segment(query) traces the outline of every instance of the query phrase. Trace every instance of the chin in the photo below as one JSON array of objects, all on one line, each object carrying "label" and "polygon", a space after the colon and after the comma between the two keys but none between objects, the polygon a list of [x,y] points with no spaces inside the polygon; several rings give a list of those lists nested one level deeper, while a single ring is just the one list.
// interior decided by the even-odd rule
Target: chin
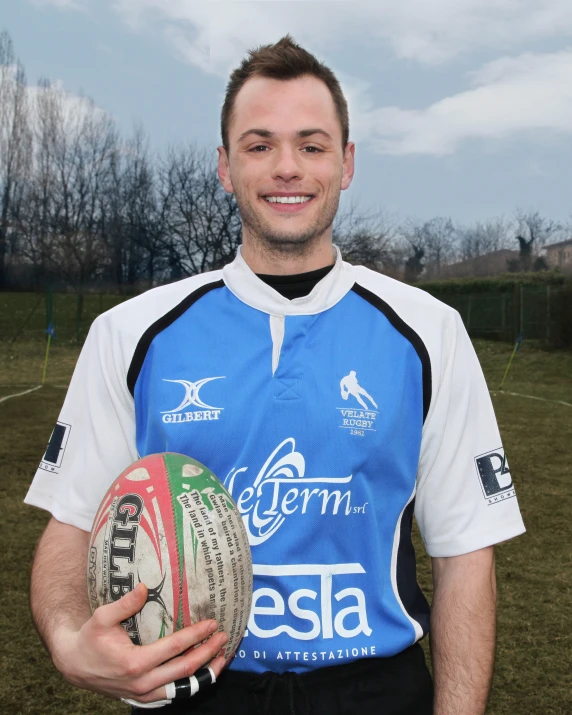
[{"label": "chin", "polygon": [[320,240],[320,236],[313,234],[310,235],[306,234],[296,236],[290,235],[265,234],[262,239],[267,246],[284,253],[297,253],[304,252],[314,246]]}]

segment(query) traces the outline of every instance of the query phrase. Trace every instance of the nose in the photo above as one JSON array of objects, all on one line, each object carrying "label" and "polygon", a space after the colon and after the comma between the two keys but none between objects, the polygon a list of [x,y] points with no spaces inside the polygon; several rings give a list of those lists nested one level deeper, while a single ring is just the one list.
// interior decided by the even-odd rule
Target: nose
[{"label": "nose", "polygon": [[299,155],[297,149],[289,146],[281,146],[276,149],[275,154],[275,162],[272,171],[272,179],[281,179],[285,181],[290,181],[294,179],[299,179],[303,177],[303,171]]}]

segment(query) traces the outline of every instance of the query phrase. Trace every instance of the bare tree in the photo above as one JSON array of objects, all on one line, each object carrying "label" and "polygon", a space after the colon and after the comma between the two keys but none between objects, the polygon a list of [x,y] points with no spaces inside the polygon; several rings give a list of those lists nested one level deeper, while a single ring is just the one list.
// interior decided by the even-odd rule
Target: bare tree
[{"label": "bare tree", "polygon": [[548,243],[553,239],[557,240],[563,230],[562,224],[551,219],[541,216],[539,212],[531,210],[525,211],[518,209],[515,214],[515,221],[518,234],[531,246],[533,253],[538,253],[544,245]]},{"label": "bare tree", "polygon": [[121,249],[120,253],[123,269],[122,280],[131,286],[141,277],[152,287],[157,273],[164,267],[166,254],[166,218],[165,205],[158,194],[156,171],[149,149],[149,141],[142,127],[137,126],[132,137],[123,147],[123,166],[121,176],[121,206],[120,239]]},{"label": "bare tree", "polygon": [[406,282],[412,283],[417,281],[421,275],[425,267],[426,266],[422,263],[425,253],[424,248],[419,244],[412,242],[410,242],[411,253],[405,261],[405,267],[404,278]]},{"label": "bare tree", "polygon": [[402,229],[402,233],[405,239],[410,245],[414,252],[411,258],[421,260],[424,256],[426,260],[424,278],[439,278],[441,271],[441,267],[451,261],[455,256],[455,249],[456,229],[451,219],[444,217],[436,217],[423,223],[410,221]]},{"label": "bare tree", "polygon": [[358,265],[363,265],[378,271],[391,273],[395,271],[395,227],[390,217],[382,210],[366,212],[360,210],[357,202],[353,198],[348,208],[336,216],[333,227],[333,241],[339,247],[343,257],[347,262]]},{"label": "bare tree", "polygon": [[547,268],[546,261],[539,254],[542,247],[553,240],[557,240],[562,237],[565,230],[564,226],[558,222],[542,217],[538,211],[518,209],[515,214],[515,224],[516,234],[515,238],[519,243],[519,258],[509,262],[509,271],[520,271],[541,270]]},{"label": "bare tree", "polygon": [[182,274],[191,275],[219,267],[232,260],[241,241],[242,227],[238,207],[233,195],[226,193],[220,183],[216,170],[216,160],[209,150],[188,146],[169,150],[159,169],[160,198],[165,214],[166,247],[168,251],[172,278]]},{"label": "bare tree", "polygon": [[4,31],[0,35],[0,289],[6,284],[6,256],[11,243],[13,252],[17,240],[25,183],[30,172],[31,140],[28,112],[28,97],[25,73],[22,65],[15,57],[11,37]]},{"label": "bare tree", "polygon": [[510,225],[502,216],[484,221],[479,221],[472,225],[465,227],[457,227],[456,244],[459,260],[467,260],[508,247],[512,240],[510,233]]},{"label": "bare tree", "polygon": [[112,119],[87,99],[70,99],[59,86],[43,81],[39,86],[35,110],[35,165],[33,175],[28,183],[26,227],[26,249],[28,257],[43,270],[50,271],[79,292],[86,284],[102,275],[108,258],[102,235],[106,214],[105,199],[108,195],[112,177],[112,160],[116,152],[117,135]]}]

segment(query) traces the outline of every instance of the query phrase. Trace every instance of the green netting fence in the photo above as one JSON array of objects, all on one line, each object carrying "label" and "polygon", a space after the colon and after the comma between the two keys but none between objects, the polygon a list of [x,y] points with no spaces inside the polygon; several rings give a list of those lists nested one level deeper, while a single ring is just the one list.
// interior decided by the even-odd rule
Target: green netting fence
[{"label": "green netting fence", "polygon": [[48,328],[51,322],[55,329],[55,339],[61,344],[82,345],[91,324],[98,315],[108,310],[132,296],[105,294],[55,294],[47,292],[42,294],[30,293],[0,293],[0,340],[12,343],[23,341],[45,341]]},{"label": "green netting fence", "polygon": [[[471,337],[513,342],[522,330],[525,339],[541,340],[553,345],[564,345],[572,343],[572,291],[559,286],[527,286],[519,285],[510,292],[488,293],[443,293],[431,290],[434,296],[458,310]],[[0,293],[0,340],[8,342],[45,340],[47,327],[53,322],[55,330],[55,337],[59,344],[82,345],[91,324],[98,315],[132,296],[105,294],[54,294],[48,292],[43,294],[27,293]]]},{"label": "green netting fence", "polygon": [[566,290],[562,288],[548,285],[541,287],[519,286],[511,293],[452,294],[431,292],[439,299],[458,310],[471,337],[514,342],[521,331],[526,338],[545,341],[549,343],[561,342],[565,318],[563,313]]}]

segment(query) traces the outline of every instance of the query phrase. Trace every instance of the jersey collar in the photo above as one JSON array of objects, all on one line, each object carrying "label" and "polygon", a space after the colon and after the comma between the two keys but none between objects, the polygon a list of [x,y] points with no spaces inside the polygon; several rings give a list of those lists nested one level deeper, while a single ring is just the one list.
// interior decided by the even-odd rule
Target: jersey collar
[{"label": "jersey collar", "polygon": [[224,267],[222,272],[224,282],[229,289],[239,300],[256,309],[269,314],[282,316],[287,315],[310,315],[319,313],[329,309],[343,298],[352,287],[355,281],[351,265],[343,261],[338,247],[334,245],[336,259],[333,269],[321,280],[317,284],[308,295],[291,300],[287,299],[256,276],[244,259],[240,247],[233,262]]}]

